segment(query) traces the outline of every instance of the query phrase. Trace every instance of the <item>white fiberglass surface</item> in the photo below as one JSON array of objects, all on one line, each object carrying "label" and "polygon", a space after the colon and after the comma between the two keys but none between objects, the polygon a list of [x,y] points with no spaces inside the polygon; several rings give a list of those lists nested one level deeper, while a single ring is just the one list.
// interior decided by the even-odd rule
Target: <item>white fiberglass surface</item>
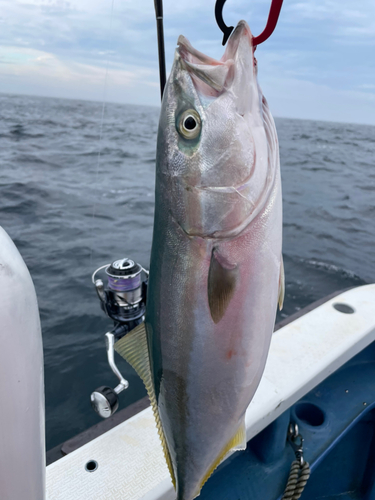
[{"label": "white fiberglass surface", "polygon": [[[375,283],[350,290],[334,298],[276,332],[273,336],[264,375],[255,396],[248,409],[246,416],[247,440],[253,437],[305,394],[368,345],[375,339],[375,320],[373,309],[375,298]],[[174,500],[174,495],[150,407],[142,412],[86,445],[49,466],[47,470],[47,500],[115,500]],[[345,304],[355,310],[355,314],[343,314],[332,306],[337,303]],[[99,469],[89,474],[85,469],[85,464],[90,460],[97,460]]]},{"label": "white fiberglass surface", "polygon": [[44,500],[45,466],[44,405],[43,352],[38,307],[34,286],[27,268],[15,245],[4,230],[0,226],[0,407],[0,498],[6,500]]}]

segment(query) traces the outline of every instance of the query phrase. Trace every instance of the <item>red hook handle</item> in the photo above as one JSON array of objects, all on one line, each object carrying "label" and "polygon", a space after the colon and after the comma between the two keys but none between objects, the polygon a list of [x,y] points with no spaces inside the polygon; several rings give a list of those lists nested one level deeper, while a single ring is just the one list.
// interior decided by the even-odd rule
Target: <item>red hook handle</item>
[{"label": "red hook handle", "polygon": [[[253,43],[254,47],[262,43],[270,37],[274,30],[278,21],[279,16],[283,2],[283,0],[272,0],[269,15],[266,26],[263,32],[258,36],[253,38]],[[226,26],[222,16],[222,11],[226,0],[217,0],[215,6],[215,15],[216,21],[219,27],[223,33],[223,40],[222,44],[225,45],[230,35],[234,28],[233,26],[230,27]]]},{"label": "red hook handle", "polygon": [[272,0],[269,15],[266,26],[263,32],[258,36],[253,38],[253,46],[255,47],[260,44],[267,40],[272,34],[277,24],[281,9],[284,0]]}]

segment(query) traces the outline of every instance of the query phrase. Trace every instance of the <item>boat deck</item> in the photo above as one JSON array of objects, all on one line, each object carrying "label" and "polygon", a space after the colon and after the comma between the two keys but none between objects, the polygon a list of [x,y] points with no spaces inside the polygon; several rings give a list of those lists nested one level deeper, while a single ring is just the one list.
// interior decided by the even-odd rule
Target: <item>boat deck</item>
[{"label": "boat deck", "polygon": [[[288,409],[375,340],[375,285],[367,285],[344,292],[280,329],[273,336],[266,368],[260,385],[245,415],[248,442],[283,414],[289,419]],[[47,467],[47,500],[155,500],[159,499],[174,500],[175,496],[164,459],[151,410],[148,408]],[[202,492],[203,497],[219,499],[218,492],[210,496],[208,492],[224,469],[229,459],[220,467],[220,471],[211,478]],[[94,472],[88,472],[84,466],[94,460],[99,465]],[[368,409],[365,404],[360,412]],[[348,313],[352,308],[354,312]]]}]

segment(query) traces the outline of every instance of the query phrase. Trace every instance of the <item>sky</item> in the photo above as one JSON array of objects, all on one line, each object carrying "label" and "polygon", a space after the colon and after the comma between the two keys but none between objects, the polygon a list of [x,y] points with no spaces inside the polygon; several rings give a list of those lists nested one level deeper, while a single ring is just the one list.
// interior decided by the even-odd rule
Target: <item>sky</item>
[{"label": "sky", "polygon": [[[139,104],[159,105],[160,99],[155,18],[153,0],[0,0],[0,92]],[[375,0],[285,0],[277,27],[271,38],[257,48],[258,78],[274,116],[347,122],[375,124]],[[215,58],[220,58],[224,50],[221,44],[222,34],[216,24],[214,16],[215,0],[164,0],[164,18],[167,70],[170,70],[178,36],[184,34],[197,49]],[[227,0],[224,9],[224,19],[227,25],[235,25],[241,19],[246,19],[255,37],[265,28],[271,0]]]}]

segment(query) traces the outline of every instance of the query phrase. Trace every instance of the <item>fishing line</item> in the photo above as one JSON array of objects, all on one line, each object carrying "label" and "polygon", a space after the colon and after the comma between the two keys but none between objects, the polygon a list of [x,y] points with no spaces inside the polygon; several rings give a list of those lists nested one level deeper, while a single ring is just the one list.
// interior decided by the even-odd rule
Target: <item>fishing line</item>
[{"label": "fishing line", "polygon": [[[109,30],[110,31],[108,48],[109,47],[106,63],[104,86],[102,107],[99,134],[98,153],[94,185],[94,195],[98,193],[98,179],[100,162],[101,158],[103,125],[105,112],[106,100],[107,96],[108,78],[109,54],[111,52],[112,44],[112,25],[114,6],[114,0],[112,0],[111,5],[110,21]],[[96,215],[97,201],[94,201],[92,210],[91,227],[91,234],[89,239],[91,240],[90,251],[90,270],[93,265],[92,263],[94,242],[94,224]],[[95,196],[95,200],[97,200],[97,196]]]}]

